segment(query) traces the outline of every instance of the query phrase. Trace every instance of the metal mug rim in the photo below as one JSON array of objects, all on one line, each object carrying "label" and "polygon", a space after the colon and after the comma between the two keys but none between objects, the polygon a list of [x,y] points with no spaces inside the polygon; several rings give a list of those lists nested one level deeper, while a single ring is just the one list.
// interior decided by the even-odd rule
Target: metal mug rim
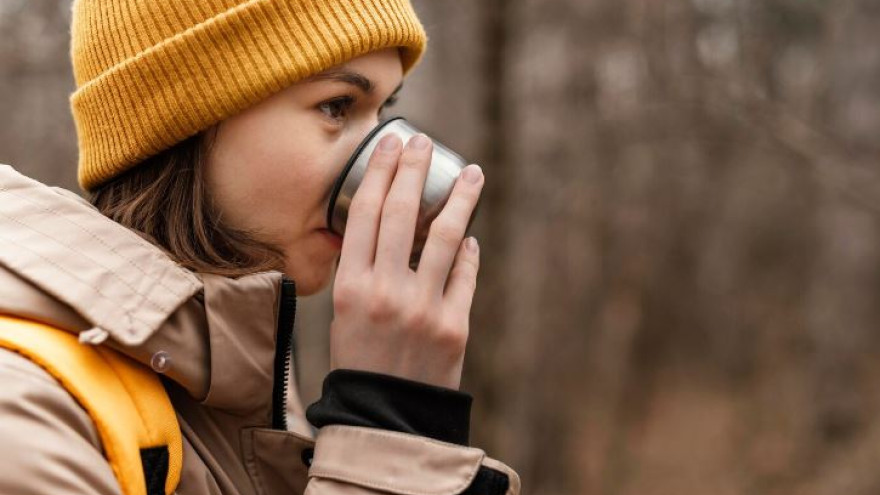
[{"label": "metal mug rim", "polygon": [[[355,150],[350,156],[340,175],[337,178],[332,190],[328,206],[326,218],[327,229],[334,233],[332,226],[332,217],[335,204],[344,183],[351,169],[364,149],[375,135],[393,121],[402,120],[407,120],[402,116],[395,116],[384,121],[372,129],[358,145]],[[335,232],[339,235],[344,235],[340,232]]]}]

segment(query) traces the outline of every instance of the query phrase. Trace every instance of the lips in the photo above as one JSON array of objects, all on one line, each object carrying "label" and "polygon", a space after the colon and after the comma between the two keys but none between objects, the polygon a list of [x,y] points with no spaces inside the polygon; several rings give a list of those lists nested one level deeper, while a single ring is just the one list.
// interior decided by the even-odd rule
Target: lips
[{"label": "lips", "polygon": [[341,248],[343,240],[343,238],[337,234],[333,232],[328,229],[320,229],[321,234],[338,248]]}]

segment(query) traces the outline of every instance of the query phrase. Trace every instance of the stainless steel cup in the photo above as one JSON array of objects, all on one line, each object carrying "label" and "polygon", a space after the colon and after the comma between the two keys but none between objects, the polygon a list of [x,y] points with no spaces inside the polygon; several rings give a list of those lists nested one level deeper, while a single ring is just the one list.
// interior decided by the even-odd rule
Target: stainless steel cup
[{"label": "stainless steel cup", "polygon": [[[409,139],[422,132],[402,117],[396,117],[383,122],[373,129],[359,145],[344,167],[332,190],[327,215],[328,228],[339,235],[344,235],[349,209],[352,199],[364,176],[369,159],[380,139],[387,134],[392,133],[398,134],[405,146]],[[468,162],[455,152],[432,138],[433,148],[431,161],[421,198],[414,238],[413,248],[409,264],[414,270],[417,266],[432,222],[441,211],[449,197],[456,179]],[[467,226],[468,230],[476,214],[476,207]]]}]

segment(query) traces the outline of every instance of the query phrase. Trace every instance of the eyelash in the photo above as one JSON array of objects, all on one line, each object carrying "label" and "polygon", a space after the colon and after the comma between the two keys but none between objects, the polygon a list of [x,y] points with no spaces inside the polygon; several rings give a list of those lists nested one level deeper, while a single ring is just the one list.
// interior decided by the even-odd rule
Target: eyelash
[{"label": "eyelash", "polygon": [[[318,108],[322,110],[326,105],[339,104],[342,106],[342,111],[347,112],[357,102],[357,98],[353,96],[344,96],[325,101],[319,104]],[[380,109],[380,115],[386,109],[397,103],[399,97],[395,94],[387,99]],[[327,116],[332,120],[337,121],[341,120],[342,117]]]}]

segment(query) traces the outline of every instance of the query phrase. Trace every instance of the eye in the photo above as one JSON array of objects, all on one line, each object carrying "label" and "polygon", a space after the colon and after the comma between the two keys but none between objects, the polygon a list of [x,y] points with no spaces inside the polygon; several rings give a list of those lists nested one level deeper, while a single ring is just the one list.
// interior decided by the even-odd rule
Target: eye
[{"label": "eye", "polygon": [[399,95],[397,94],[392,94],[386,101],[383,106],[383,108],[387,108],[395,105],[399,99]]},{"label": "eye", "polygon": [[380,119],[384,119],[386,109],[390,108],[396,104],[399,98],[397,94],[393,94],[385,102],[380,109],[379,114]]},{"label": "eye", "polygon": [[317,107],[328,116],[331,120],[339,120],[344,119],[347,113],[355,101],[355,98],[350,96],[344,96],[323,102]]}]

